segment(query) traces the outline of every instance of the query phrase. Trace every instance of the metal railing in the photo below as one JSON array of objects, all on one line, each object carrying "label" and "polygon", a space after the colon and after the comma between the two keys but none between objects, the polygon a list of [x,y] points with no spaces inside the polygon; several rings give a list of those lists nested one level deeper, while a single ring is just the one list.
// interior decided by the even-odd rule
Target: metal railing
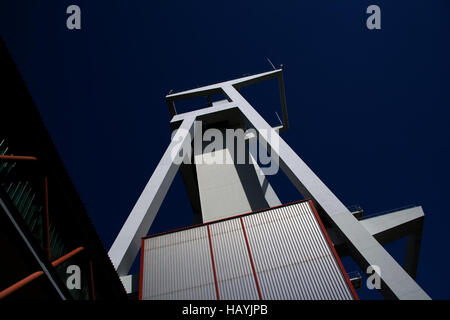
[{"label": "metal railing", "polygon": [[[44,218],[45,222],[44,227],[45,243],[44,250],[48,261],[51,261],[50,234],[49,208],[48,185],[48,177],[44,174],[43,184],[44,192],[44,203],[45,211]],[[38,278],[44,274],[44,270],[39,270],[18,281],[0,292],[0,301]],[[72,257],[85,249],[85,248],[81,246],[73,250],[51,262],[51,265],[55,268]],[[39,161],[37,157],[31,156],[4,155],[0,155],[0,161]],[[92,259],[89,259],[90,286],[91,290],[90,295],[92,300],[95,300],[95,294]]]},{"label": "metal railing", "polygon": [[[39,277],[44,274],[44,271],[37,271],[18,281],[4,290],[0,291],[0,300],[5,298],[14,292],[18,290]],[[76,249],[59,258],[51,263],[53,267],[57,267],[60,264],[64,262],[76,254],[84,250],[84,247],[80,247]]]}]

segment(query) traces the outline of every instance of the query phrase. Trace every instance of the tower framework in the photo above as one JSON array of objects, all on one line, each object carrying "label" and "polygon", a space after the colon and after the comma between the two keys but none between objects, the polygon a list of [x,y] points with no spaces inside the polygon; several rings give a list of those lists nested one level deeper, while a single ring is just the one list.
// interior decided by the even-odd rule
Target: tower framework
[{"label": "tower framework", "polygon": [[[377,266],[377,273],[381,280],[381,291],[386,298],[409,299],[430,299],[414,279],[417,268],[418,256],[424,214],[420,206],[365,220],[358,219],[330,190],[280,136],[280,132],[288,128],[288,121],[282,69],[271,71],[165,96],[172,116],[171,125],[174,130],[173,138],[112,246],[109,252],[112,261],[119,275],[127,275],[142,245],[141,239],[146,236],[175,175],[180,166],[184,172],[185,182],[195,184],[197,188],[187,188],[199,191],[189,196],[195,213],[198,209],[202,222],[225,219],[245,212],[245,208],[259,206],[271,207],[279,202],[275,192],[265,181],[257,162],[253,161],[252,166],[243,168],[236,166],[226,167],[219,164],[208,166],[195,164],[195,170],[187,170],[175,155],[183,154],[183,150],[191,148],[193,139],[200,133],[196,129],[196,120],[209,127],[216,127],[221,123],[233,124],[233,120],[239,119],[238,123],[254,129],[258,139],[258,145],[264,145],[270,154],[272,162],[279,166],[305,199],[310,199],[312,208],[316,208],[319,217],[330,225],[329,230],[323,233],[331,239],[334,249],[342,248],[342,254],[350,254],[364,271],[369,266]],[[283,125],[275,128],[269,125],[241,94],[239,90],[243,87],[268,79],[278,79],[283,113]],[[226,99],[212,103],[209,107],[180,114],[176,113],[174,101],[200,96],[209,97],[217,94],[223,95]],[[383,248],[382,243],[395,239],[401,236],[409,236],[404,270],[389,253]],[[228,205],[216,205],[221,198],[234,197],[238,199],[244,191],[247,197]],[[207,185],[214,177],[219,181],[229,179],[228,185]],[[256,178],[242,179],[253,171],[257,172]],[[249,188],[249,181],[259,187]],[[201,150],[201,155],[205,157],[205,152]],[[254,189],[260,193],[255,196]]]}]

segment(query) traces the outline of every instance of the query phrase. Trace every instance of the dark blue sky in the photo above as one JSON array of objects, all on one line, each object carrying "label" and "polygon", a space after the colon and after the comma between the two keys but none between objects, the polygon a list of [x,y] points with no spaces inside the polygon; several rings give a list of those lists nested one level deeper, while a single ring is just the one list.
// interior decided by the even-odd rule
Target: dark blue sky
[{"label": "dark blue sky", "polygon": [[[450,220],[448,202],[449,187],[450,139],[450,2],[445,0],[373,1],[322,0],[308,1],[109,1],[49,0],[31,1],[3,0],[0,4],[0,31],[25,81],[74,183],[107,249],[112,243],[168,144],[170,137],[169,115],[164,98],[170,89],[178,91],[272,69],[265,57],[277,65],[284,64],[287,102],[291,128],[282,136],[346,205],[360,204],[368,214],[412,204],[422,205],[426,215],[417,282],[435,299],[450,299],[450,282],[447,273]],[[150,233],[189,225],[192,213],[181,178],[177,176]],[[270,123],[276,124],[274,112],[279,106],[276,85],[269,83],[247,91],[248,98]],[[286,202],[302,198],[281,173],[273,181],[282,201]],[[66,27],[66,7],[74,3],[81,7],[83,29],[70,32]],[[370,31],[366,27],[366,8],[373,3],[379,5],[382,13],[381,30]],[[404,240],[387,247],[397,260],[403,258]],[[363,290],[360,297],[377,298],[376,294]],[[349,272],[353,266],[349,261],[344,261]]]}]

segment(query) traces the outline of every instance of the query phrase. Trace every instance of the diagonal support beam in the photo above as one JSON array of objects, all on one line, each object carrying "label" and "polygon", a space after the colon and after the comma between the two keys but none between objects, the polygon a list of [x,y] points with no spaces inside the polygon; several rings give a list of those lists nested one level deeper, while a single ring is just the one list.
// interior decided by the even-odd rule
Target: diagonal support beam
[{"label": "diagonal support beam", "polygon": [[381,291],[387,298],[408,299],[431,299],[414,280],[358,221],[342,203],[289,146],[239,93],[235,87],[229,85],[222,88],[231,101],[237,103],[241,111],[253,127],[258,131],[260,138],[264,140],[270,148],[274,159],[278,158],[280,166],[292,182],[305,197],[313,199],[314,203],[323,210],[330,220],[337,228],[350,245],[360,264],[364,265],[363,269],[370,265],[376,265],[380,267],[381,271],[380,277],[383,285]]},{"label": "diagonal support beam", "polygon": [[154,219],[181,163],[180,159],[173,156],[179,154],[181,150],[191,144],[193,133],[195,115],[190,115],[184,118],[182,122],[143,191],[114,242],[108,253],[115,268],[120,276],[127,275],[139,251],[141,242],[141,238],[147,234]]},{"label": "diagonal support beam", "polygon": [[[127,274],[137,254],[140,244],[140,238],[146,234],[177,171],[179,164],[174,163],[170,156],[191,142],[186,131],[193,137],[193,122],[202,112],[202,117],[216,118],[219,114],[214,107],[198,110],[177,116],[173,101],[196,96],[207,96],[217,92],[223,92],[227,97],[228,103],[221,106],[222,115],[227,111],[238,108],[240,112],[258,132],[259,136],[267,145],[271,152],[272,160],[278,164],[304,197],[312,199],[315,204],[339,233],[339,237],[343,238],[351,250],[355,259],[363,269],[371,265],[377,265],[381,270],[380,277],[382,281],[381,291],[387,298],[408,299],[431,299],[411,277],[387,252],[374,237],[351,213],[278,134],[239,93],[238,89],[244,86],[275,77],[279,79],[284,121],[283,127],[287,128],[287,114],[285,110],[284,85],[282,81],[282,69],[229,81],[166,96],[170,111],[173,117],[172,125],[178,125],[181,121],[180,130],[185,133],[177,135],[178,141],[172,141],[119,234],[109,253],[113,263],[120,275]],[[414,239],[411,246],[416,247],[418,242]]]}]

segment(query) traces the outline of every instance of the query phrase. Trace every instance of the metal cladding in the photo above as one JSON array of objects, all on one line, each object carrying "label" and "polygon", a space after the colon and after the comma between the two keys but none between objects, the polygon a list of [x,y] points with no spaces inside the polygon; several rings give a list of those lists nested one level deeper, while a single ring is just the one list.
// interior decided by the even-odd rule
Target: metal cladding
[{"label": "metal cladding", "polygon": [[283,300],[291,299],[336,300],[357,298],[337,256],[331,247],[324,230],[310,202],[304,201],[254,213],[243,215],[182,230],[150,237],[143,239],[140,294],[142,299],[201,299],[250,300],[254,299]]},{"label": "metal cladding", "polygon": [[142,295],[142,299],[174,300],[193,299],[212,299],[216,298],[213,270],[211,266],[211,257],[207,229],[207,225],[178,232],[170,233],[162,236],[146,239],[144,243],[144,271],[142,275],[143,290]]}]

